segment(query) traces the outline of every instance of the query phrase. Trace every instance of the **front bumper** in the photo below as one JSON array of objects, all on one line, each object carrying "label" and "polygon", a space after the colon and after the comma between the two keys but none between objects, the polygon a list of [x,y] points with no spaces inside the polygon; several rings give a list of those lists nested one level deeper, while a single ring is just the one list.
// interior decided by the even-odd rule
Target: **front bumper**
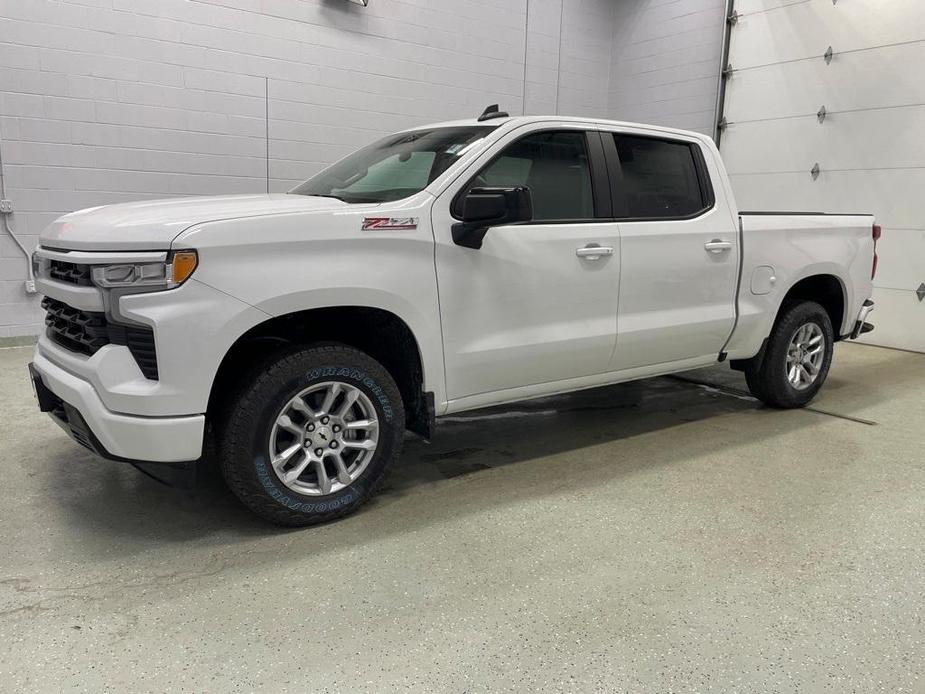
[{"label": "front bumper", "polygon": [[37,350],[30,368],[41,410],[48,412],[76,441],[104,457],[131,462],[138,461],[171,463],[198,460],[202,452],[205,422],[204,415],[149,417],[121,414],[108,410],[91,384],[56,365]]}]

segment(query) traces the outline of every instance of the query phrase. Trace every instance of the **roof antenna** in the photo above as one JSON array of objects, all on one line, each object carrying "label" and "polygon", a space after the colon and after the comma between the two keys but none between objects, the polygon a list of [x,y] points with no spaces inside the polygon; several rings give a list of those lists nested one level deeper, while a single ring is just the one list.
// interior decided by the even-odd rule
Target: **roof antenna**
[{"label": "roof antenna", "polygon": [[487,107],[478,119],[479,122],[497,118],[505,118],[510,117],[508,113],[500,111],[498,104],[494,104]]}]

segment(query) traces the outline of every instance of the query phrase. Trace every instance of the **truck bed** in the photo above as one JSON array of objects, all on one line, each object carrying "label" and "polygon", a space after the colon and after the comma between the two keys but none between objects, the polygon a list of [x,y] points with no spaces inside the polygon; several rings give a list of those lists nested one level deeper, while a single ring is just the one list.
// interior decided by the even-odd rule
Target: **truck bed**
[{"label": "truck bed", "polygon": [[726,351],[734,358],[753,350],[770,331],[774,319],[788,292],[805,278],[814,277],[819,284],[830,278],[831,288],[824,293],[838,294],[832,299],[842,307],[840,324],[833,325],[837,338],[850,335],[865,301],[872,293],[872,262],[875,256],[873,215],[813,212],[757,211],[740,211],[741,259],[740,284],[737,299],[737,320],[735,329]]}]

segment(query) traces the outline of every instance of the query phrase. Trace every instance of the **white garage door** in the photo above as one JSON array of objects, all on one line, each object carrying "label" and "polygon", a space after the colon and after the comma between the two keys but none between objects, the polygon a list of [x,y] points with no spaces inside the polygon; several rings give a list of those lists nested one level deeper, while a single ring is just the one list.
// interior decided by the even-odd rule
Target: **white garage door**
[{"label": "white garage door", "polygon": [[[880,268],[875,282],[876,330],[864,339],[871,343],[925,352],[925,303],[916,293],[925,294],[925,0],[736,0],[737,21],[731,29],[729,62],[734,70],[727,78],[724,115],[728,123],[720,144],[741,209],[801,210],[874,213],[884,230],[880,245]],[[823,57],[831,45],[831,60]],[[818,163],[818,177],[810,174]],[[816,115],[824,107],[824,118]]]}]

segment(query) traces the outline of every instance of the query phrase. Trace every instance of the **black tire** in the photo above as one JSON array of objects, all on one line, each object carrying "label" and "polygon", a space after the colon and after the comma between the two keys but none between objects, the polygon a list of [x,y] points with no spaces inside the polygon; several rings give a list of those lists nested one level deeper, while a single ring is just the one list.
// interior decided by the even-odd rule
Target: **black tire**
[{"label": "black tire", "polygon": [[[820,304],[809,301],[803,301],[783,307],[768,339],[764,352],[746,363],[744,371],[749,389],[754,396],[769,406],[784,409],[803,407],[811,401],[825,382],[832,360],[834,341],[834,333],[829,315]],[[787,357],[791,341],[800,327],[813,323],[821,329],[824,341],[823,359],[814,381],[802,390],[797,388],[788,380]]]},{"label": "black tire", "polygon": [[[327,344],[285,350],[275,355],[251,373],[227,404],[218,426],[217,448],[223,475],[229,487],[249,509],[266,520],[284,526],[305,526],[329,521],[353,512],[373,495],[383,480],[390,465],[399,455],[404,432],[404,410],[398,387],[384,367],[365,353],[343,345]],[[322,495],[303,494],[285,485],[268,461],[271,432],[275,419],[283,407],[299,393],[314,384],[332,381],[342,383],[362,391],[374,408],[379,422],[377,447],[365,468],[353,482],[338,491]]]}]

